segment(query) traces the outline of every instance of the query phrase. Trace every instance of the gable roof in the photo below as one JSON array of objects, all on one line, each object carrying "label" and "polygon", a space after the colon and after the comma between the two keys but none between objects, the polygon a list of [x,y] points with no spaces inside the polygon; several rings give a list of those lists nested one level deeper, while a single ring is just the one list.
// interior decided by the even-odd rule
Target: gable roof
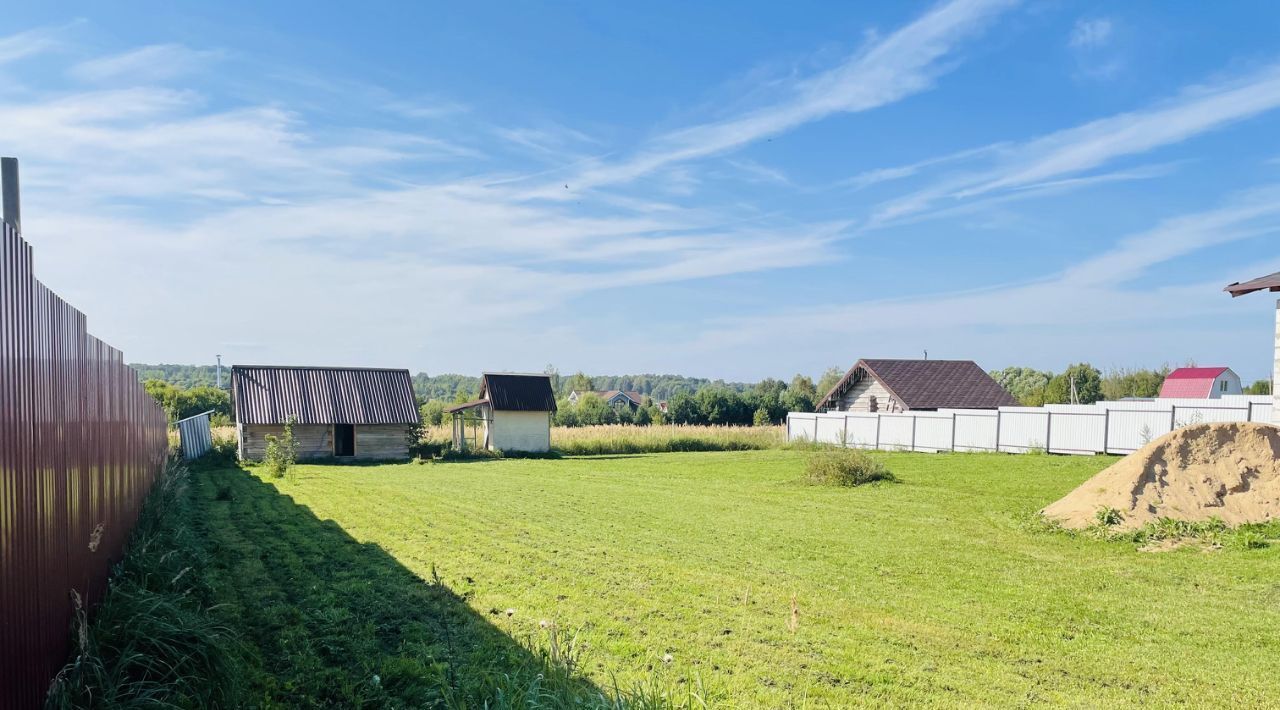
[{"label": "gable roof", "polygon": [[1173,370],[1166,376],[1158,396],[1162,398],[1178,397],[1189,398],[1201,398],[1209,396],[1212,392],[1213,384],[1218,377],[1230,369],[1226,367],[1185,367]]},{"label": "gable roof", "polygon": [[820,410],[829,407],[855,383],[865,376],[871,376],[889,391],[904,408],[921,410],[951,408],[993,409],[1002,406],[1017,406],[1018,402],[972,360],[924,360],[864,359],[858,361],[815,407]]},{"label": "gable roof", "polygon": [[233,366],[231,374],[236,421],[243,424],[284,424],[291,415],[298,424],[417,424],[420,418],[409,371],[405,369],[257,366]]},{"label": "gable roof", "polygon": [[556,403],[549,376],[545,375],[494,373],[485,373],[482,378],[480,393],[480,401],[488,401],[494,410],[509,411],[556,411]]},{"label": "gable roof", "polygon": [[1238,282],[1230,284],[1224,288],[1224,291],[1229,292],[1233,298],[1257,291],[1267,290],[1275,292],[1280,290],[1280,272],[1276,272],[1269,275],[1250,280],[1242,283]]}]

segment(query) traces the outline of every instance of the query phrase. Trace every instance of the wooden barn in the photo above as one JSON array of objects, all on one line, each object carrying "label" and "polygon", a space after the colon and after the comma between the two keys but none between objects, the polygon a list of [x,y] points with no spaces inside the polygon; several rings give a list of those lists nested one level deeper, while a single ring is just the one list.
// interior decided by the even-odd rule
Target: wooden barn
[{"label": "wooden barn", "polygon": [[858,361],[817,404],[816,411],[900,412],[944,409],[995,409],[1002,406],[1017,406],[1018,402],[980,367],[971,360],[920,360],[864,359]]},{"label": "wooden barn", "polygon": [[477,400],[450,407],[445,411],[453,416],[453,448],[462,451],[475,448],[492,450],[540,453],[549,451],[551,418],[557,407],[549,376],[540,374],[487,373],[482,376],[480,392]]},{"label": "wooden barn", "polygon": [[363,460],[391,460],[408,458],[410,432],[421,421],[409,372],[403,369],[256,366],[236,366],[231,369],[239,455],[242,460],[260,460],[266,455],[267,435],[282,435],[285,422],[293,418],[293,434],[299,459],[344,458]]}]

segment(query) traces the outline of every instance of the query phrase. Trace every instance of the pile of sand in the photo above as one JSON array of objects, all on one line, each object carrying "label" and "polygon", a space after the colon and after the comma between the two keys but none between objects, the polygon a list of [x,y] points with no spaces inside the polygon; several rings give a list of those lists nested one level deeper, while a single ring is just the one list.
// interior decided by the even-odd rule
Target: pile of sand
[{"label": "pile of sand", "polygon": [[1133,529],[1163,517],[1192,521],[1205,521],[1216,516],[1231,526],[1280,518],[1280,428],[1256,423],[1216,423],[1195,425],[1173,431],[1105,469],[1060,500],[1046,507],[1041,513],[1069,528],[1083,528],[1096,523],[1098,509],[1106,507],[1117,509],[1123,517],[1118,528]]}]

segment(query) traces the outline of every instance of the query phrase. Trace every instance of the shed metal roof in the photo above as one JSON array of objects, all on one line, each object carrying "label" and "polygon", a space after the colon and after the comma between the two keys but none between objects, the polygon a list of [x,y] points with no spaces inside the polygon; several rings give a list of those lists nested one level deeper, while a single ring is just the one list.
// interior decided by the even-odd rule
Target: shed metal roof
[{"label": "shed metal roof", "polygon": [[922,410],[949,408],[993,409],[1003,406],[1015,406],[1019,403],[979,366],[972,360],[924,360],[864,359],[858,361],[818,404],[817,409],[827,408],[862,376],[870,375],[887,389],[904,408]]},{"label": "shed metal roof", "polygon": [[485,373],[482,378],[480,400],[488,400],[494,410],[505,411],[556,411],[556,403],[549,376],[540,374]]},{"label": "shed metal roof", "polygon": [[283,424],[292,416],[298,424],[416,424],[420,418],[409,371],[405,369],[257,366],[233,366],[232,383],[237,422],[244,424]]}]

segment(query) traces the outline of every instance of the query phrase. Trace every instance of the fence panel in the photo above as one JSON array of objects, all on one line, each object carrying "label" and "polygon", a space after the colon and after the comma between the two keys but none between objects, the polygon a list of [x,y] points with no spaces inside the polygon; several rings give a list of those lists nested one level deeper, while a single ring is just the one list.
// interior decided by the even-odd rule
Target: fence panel
[{"label": "fence panel", "polygon": [[815,440],[822,443],[843,445],[845,419],[842,414],[818,414],[815,426]]},{"label": "fence panel", "polygon": [[915,421],[915,427],[914,450],[935,452],[942,451],[951,451],[953,442],[952,438],[954,420],[952,416],[926,415],[917,415]]},{"label": "fence panel", "polygon": [[998,450],[1022,454],[1033,449],[1045,449],[1048,444],[1050,418],[1048,410],[1036,408],[1000,408],[999,413],[999,429]]},{"label": "fence panel", "polygon": [[877,448],[877,443],[879,424],[879,417],[875,414],[847,414],[845,417],[847,434],[846,445],[851,447],[872,449]]},{"label": "fence panel", "polygon": [[119,558],[148,488],[163,464],[167,446],[166,419],[160,408],[144,391],[119,352],[87,334],[85,317],[33,277],[31,247],[7,222],[0,236],[0,573],[0,708],[36,707],[41,703],[53,675],[67,661],[73,613],[72,591],[89,605],[100,599],[112,563]]},{"label": "fence panel", "polygon": [[1109,416],[1106,411],[1094,411],[1084,412],[1050,412],[1048,446],[1047,450],[1052,453],[1093,455],[1100,452],[1104,449]]},{"label": "fence panel", "polygon": [[786,424],[788,441],[816,441],[815,435],[817,415],[811,414],[791,412],[787,416]]},{"label": "fence panel", "polygon": [[1174,428],[1200,423],[1252,421],[1270,423],[1274,402],[1266,396],[1238,395],[1212,399],[1127,400],[1086,405],[1050,405],[1043,407],[1004,407],[997,410],[941,409],[935,412],[905,413],[842,413],[808,414],[792,413],[788,415],[788,439],[813,439],[814,422],[822,421],[823,436],[818,440],[839,444],[843,439],[848,446],[887,450],[946,451],[997,451],[1021,453],[1036,449],[1065,454],[1130,453]]},{"label": "fence panel", "polygon": [[209,451],[212,447],[210,411],[199,414],[176,422],[179,433],[181,448],[184,460],[190,461],[199,458]]},{"label": "fence panel", "polygon": [[1173,417],[1177,427],[1181,427],[1201,423],[1226,422],[1239,422],[1248,420],[1249,410],[1248,405],[1239,407],[1214,405],[1200,406],[1178,406],[1173,409]]},{"label": "fence panel", "polygon": [[915,416],[908,414],[879,414],[880,421],[879,448],[886,450],[909,450],[913,449],[914,427]]},{"label": "fence panel", "polygon": [[1132,453],[1152,440],[1172,431],[1173,410],[1125,409],[1111,409],[1106,448],[1107,453]]}]

